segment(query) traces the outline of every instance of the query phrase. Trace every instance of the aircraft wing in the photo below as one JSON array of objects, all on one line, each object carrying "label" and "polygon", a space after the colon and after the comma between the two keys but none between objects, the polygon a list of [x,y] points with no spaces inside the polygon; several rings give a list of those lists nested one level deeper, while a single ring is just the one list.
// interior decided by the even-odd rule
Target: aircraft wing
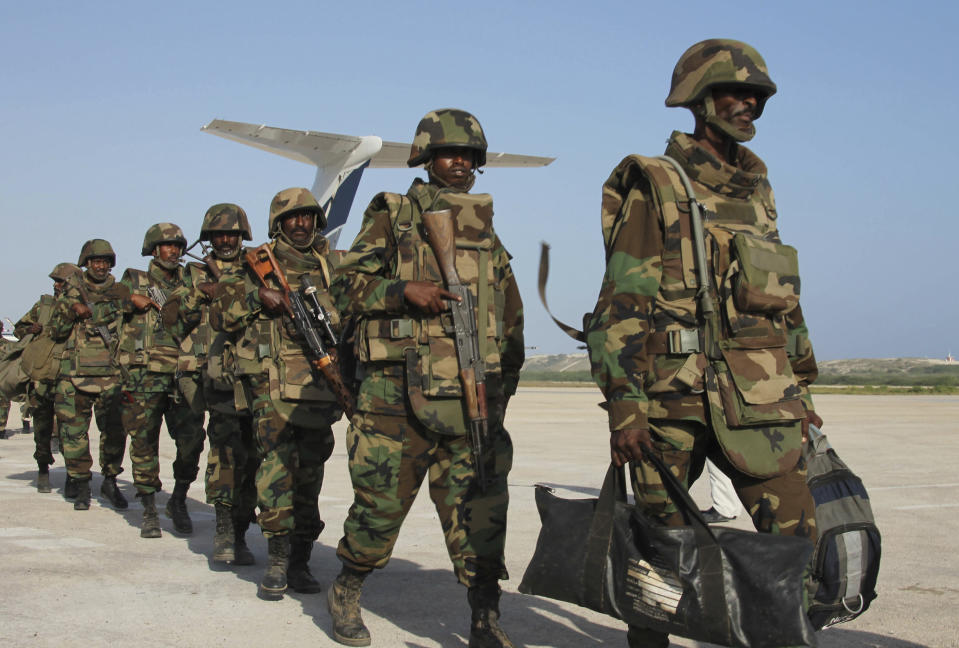
[{"label": "aircraft wing", "polygon": [[[354,160],[370,159],[370,168],[406,168],[411,144],[381,140],[378,136],[356,136],[310,131],[295,130],[215,119],[200,130],[297,161],[322,167],[328,166],[333,159],[339,162],[339,158],[353,158],[342,163],[345,168]],[[487,167],[536,167],[549,165],[556,158],[487,152]]]}]

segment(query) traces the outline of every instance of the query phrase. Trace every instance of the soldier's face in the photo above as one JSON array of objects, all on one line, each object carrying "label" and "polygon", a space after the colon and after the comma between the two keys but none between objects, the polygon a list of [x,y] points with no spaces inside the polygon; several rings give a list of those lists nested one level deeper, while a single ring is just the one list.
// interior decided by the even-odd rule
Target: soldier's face
[{"label": "soldier's face", "polygon": [[241,234],[228,231],[222,232],[213,232],[210,236],[210,242],[217,257],[222,258],[232,258],[240,247],[241,241]]},{"label": "soldier's face", "polygon": [[747,86],[733,86],[717,86],[712,89],[714,107],[717,117],[732,124],[737,128],[748,133],[756,115],[759,99],[757,91]]},{"label": "soldier's face", "polygon": [[183,252],[183,245],[176,243],[168,243],[159,243],[154,247],[153,256],[159,260],[170,263],[178,263]]},{"label": "soldier's face", "polygon": [[102,256],[97,256],[88,258],[85,266],[90,277],[94,281],[99,283],[105,280],[109,274],[112,266],[110,257]]},{"label": "soldier's face", "polygon": [[453,187],[463,189],[468,188],[472,177],[472,171],[474,167],[474,149],[463,147],[449,147],[438,149],[433,155],[431,172],[443,182]]},{"label": "soldier's face", "polygon": [[53,289],[55,296],[60,296],[64,289],[65,285],[65,281],[61,280],[54,280],[54,284]]},{"label": "soldier's face", "polygon": [[280,224],[281,229],[288,239],[296,246],[306,245],[309,244],[313,236],[315,223],[315,213],[306,211],[308,212],[298,212],[283,218]]}]

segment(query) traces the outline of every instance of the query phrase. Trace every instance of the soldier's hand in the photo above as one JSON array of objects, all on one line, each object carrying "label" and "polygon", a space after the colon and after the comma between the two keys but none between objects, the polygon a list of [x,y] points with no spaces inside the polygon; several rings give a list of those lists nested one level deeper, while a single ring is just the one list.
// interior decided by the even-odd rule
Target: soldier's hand
[{"label": "soldier's hand", "polygon": [[642,447],[644,446],[650,450],[654,450],[649,429],[635,428],[613,431],[610,438],[611,458],[614,464],[618,467],[622,466],[631,461],[639,461],[642,457]]},{"label": "soldier's hand", "polygon": [[38,323],[34,323],[27,329],[27,333],[35,335],[39,334],[43,329],[42,325]]},{"label": "soldier's hand", "polygon": [[434,283],[421,281],[407,281],[404,290],[404,297],[410,304],[434,314],[438,314],[449,309],[446,300],[460,301],[459,297],[451,293]]},{"label": "soldier's hand", "polygon": [[70,306],[70,310],[73,312],[77,319],[87,319],[92,317],[92,312],[90,308],[85,304],[81,302],[77,302]]},{"label": "soldier's hand", "polygon": [[802,440],[804,443],[809,441],[809,426],[813,425],[821,429],[824,423],[820,416],[814,411],[809,411],[806,416],[802,421]]},{"label": "soldier's hand", "polygon": [[142,312],[146,310],[152,306],[157,308],[159,310],[158,305],[146,295],[133,294],[131,297],[131,301],[134,307],[137,311]]},{"label": "soldier's hand", "polygon": [[266,310],[275,312],[281,310],[284,304],[283,294],[276,290],[262,286],[261,285],[258,290],[258,298]]},{"label": "soldier's hand", "polygon": [[212,299],[214,297],[214,293],[216,284],[213,282],[202,282],[197,285],[198,289],[205,294],[208,298]]}]

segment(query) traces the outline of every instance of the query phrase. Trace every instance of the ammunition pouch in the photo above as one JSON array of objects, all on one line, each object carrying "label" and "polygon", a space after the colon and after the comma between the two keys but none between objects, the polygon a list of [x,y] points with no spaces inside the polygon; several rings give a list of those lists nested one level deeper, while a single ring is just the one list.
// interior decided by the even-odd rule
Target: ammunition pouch
[{"label": "ammunition pouch", "polygon": [[737,310],[747,313],[762,313],[774,316],[782,315],[792,310],[799,304],[800,288],[797,251],[793,247],[738,232],[732,239],[731,246],[732,257],[738,264],[738,270],[733,277],[732,294]]}]

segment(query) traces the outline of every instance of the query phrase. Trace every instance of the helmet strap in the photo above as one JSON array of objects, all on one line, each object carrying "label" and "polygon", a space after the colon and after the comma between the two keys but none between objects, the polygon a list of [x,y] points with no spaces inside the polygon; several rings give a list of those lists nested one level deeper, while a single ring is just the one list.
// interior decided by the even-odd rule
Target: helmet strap
[{"label": "helmet strap", "polygon": [[469,192],[475,184],[476,178],[476,173],[477,169],[475,167],[470,170],[470,177],[467,184],[464,188],[456,187],[444,181],[432,172],[432,165],[433,161],[432,158],[425,163],[423,168],[427,171],[430,183],[437,185],[444,189],[448,189],[455,191]]},{"label": "helmet strap", "polygon": [[305,251],[311,248],[316,239],[317,233],[316,220],[314,219],[313,233],[307,243],[300,245],[293,242],[284,232],[282,226],[277,227],[277,238],[282,240],[295,249],[301,251]]},{"label": "helmet strap", "polygon": [[703,100],[703,106],[701,115],[705,122],[737,142],[749,142],[755,135],[756,131],[754,123],[750,123],[749,131],[743,131],[731,123],[716,116],[714,101],[711,92],[708,92]]}]

